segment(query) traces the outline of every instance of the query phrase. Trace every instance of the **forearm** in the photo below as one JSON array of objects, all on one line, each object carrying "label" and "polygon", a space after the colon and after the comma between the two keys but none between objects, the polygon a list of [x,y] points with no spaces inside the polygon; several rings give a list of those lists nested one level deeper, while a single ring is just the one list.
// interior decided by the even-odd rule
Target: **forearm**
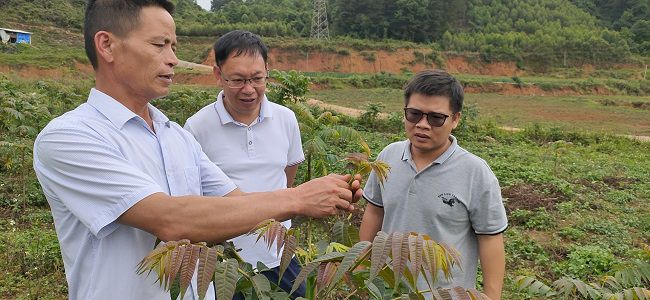
[{"label": "forearm", "polygon": [[380,231],[382,225],[384,212],[383,208],[374,205],[369,202],[366,206],[360,229],[359,234],[360,240],[365,241],[373,241],[378,231]]},{"label": "forearm", "polygon": [[[267,219],[285,220],[291,218],[300,213],[300,207],[287,190],[273,192],[248,194],[243,196],[223,197],[209,197],[191,196],[171,197],[164,194],[154,194],[142,200],[120,217],[120,222],[148,231],[163,240],[172,240],[189,239],[194,242],[201,241],[220,242],[250,231],[258,223]],[[135,207],[137,211],[130,214]]]},{"label": "forearm", "polygon": [[270,192],[241,195],[238,190],[231,192],[227,198],[221,197],[186,196],[172,197],[162,193],[157,193],[144,198],[130,208],[118,218],[118,222],[150,232],[162,240],[189,239],[193,241],[220,242],[247,232],[260,222],[267,219],[285,220],[298,215],[302,215],[319,218],[337,214],[339,210],[352,211],[354,206],[349,203],[361,197],[362,191],[358,180],[353,181],[352,188],[348,182],[351,177],[333,174],[312,180],[297,187]]},{"label": "forearm", "polygon": [[505,255],[503,234],[496,235],[479,235],[478,239],[479,243],[479,254],[483,278],[484,293],[493,300],[500,300],[505,270]]}]

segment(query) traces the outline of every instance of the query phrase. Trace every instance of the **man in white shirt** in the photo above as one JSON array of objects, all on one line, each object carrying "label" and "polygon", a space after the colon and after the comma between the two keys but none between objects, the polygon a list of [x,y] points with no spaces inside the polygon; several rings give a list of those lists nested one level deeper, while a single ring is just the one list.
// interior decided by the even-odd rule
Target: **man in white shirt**
[{"label": "man in white shirt", "polygon": [[320,217],[336,214],[339,209],[352,210],[350,202],[360,197],[359,182],[353,183],[354,194],[350,189],[345,176],[329,175],[290,189],[246,195],[202,152],[199,145],[192,136],[150,104],[151,100],[167,95],[173,78],[173,67],[177,66],[175,24],[171,15],[174,6],[169,0],[90,0],[87,5],[84,26],[85,49],[95,71],[96,83],[86,103],[52,121],[41,131],[34,144],[34,169],[51,209],[64,263],[70,299],[169,299],[169,295],[155,282],[156,276],[136,275],[136,265],[153,248],[157,237],[164,241],[186,239],[193,241],[221,242],[246,232],[262,220],[269,219],[287,220],[297,215]]},{"label": "man in white shirt", "polygon": [[[295,115],[290,109],[269,101],[265,96],[266,81],[268,74],[267,56],[269,51],[259,36],[247,31],[235,30],[220,37],[214,45],[215,61],[213,72],[216,79],[223,89],[218,95],[216,101],[204,107],[186,121],[185,127],[197,140],[208,157],[244,192],[263,192],[276,190],[292,186],[298,166],[304,160],[298,124]],[[240,256],[254,267],[260,262],[272,269],[263,273],[273,282],[278,282],[280,258],[274,245],[269,249],[264,242],[256,243],[256,235],[241,235],[232,240],[236,248],[241,249]],[[300,271],[299,265],[294,258],[282,277],[280,287],[289,292],[296,277]],[[304,285],[290,296],[294,297],[304,296]],[[291,228],[291,219],[282,222],[287,228]],[[234,299],[243,299],[243,295],[237,294]]]}]

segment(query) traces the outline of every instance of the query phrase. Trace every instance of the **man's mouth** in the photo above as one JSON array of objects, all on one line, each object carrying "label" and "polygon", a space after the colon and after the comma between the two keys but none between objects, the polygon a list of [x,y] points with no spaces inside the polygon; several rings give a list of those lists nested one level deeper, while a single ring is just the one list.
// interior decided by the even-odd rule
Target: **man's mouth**
[{"label": "man's mouth", "polygon": [[174,75],[172,72],[171,74],[167,74],[159,75],[158,77],[168,81],[172,81],[174,76]]}]

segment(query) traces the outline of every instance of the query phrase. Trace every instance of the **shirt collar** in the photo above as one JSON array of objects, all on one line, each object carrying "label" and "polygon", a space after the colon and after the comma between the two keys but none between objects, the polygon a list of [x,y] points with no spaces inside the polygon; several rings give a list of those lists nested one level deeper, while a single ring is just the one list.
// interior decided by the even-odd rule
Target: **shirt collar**
[{"label": "shirt collar", "polygon": [[[134,118],[141,118],[118,101],[106,94],[92,87],[87,102],[103,115],[116,127],[120,129],[130,120]],[[170,121],[162,112],[149,103],[148,104],[148,109],[153,122],[160,123],[166,123]]]},{"label": "shirt collar", "polygon": [[[214,105],[216,111],[221,121],[222,125],[229,123],[235,123],[239,124],[228,112],[225,108],[223,100],[224,94],[222,90],[217,96],[217,100]],[[260,112],[256,123],[260,123],[266,118],[272,118],[272,111],[270,108],[270,104],[265,94],[261,102]]]},{"label": "shirt collar", "polygon": [[[458,147],[457,139],[452,135],[450,135],[449,139],[450,139],[452,143],[451,144],[447,150],[432,162],[432,164],[441,164],[443,163],[450,158],[455,151]],[[410,149],[411,144],[409,140],[407,140],[404,147],[402,159],[404,161],[408,161],[412,159],[412,157]]]}]

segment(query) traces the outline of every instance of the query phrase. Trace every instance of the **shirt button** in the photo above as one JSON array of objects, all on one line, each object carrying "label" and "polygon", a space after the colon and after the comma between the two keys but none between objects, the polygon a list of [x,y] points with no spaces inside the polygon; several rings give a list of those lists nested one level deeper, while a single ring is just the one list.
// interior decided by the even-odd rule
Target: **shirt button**
[{"label": "shirt button", "polygon": [[250,127],[249,126],[248,131],[251,131],[253,129]]},{"label": "shirt button", "polygon": [[252,141],[249,141],[249,145],[252,145]]}]

